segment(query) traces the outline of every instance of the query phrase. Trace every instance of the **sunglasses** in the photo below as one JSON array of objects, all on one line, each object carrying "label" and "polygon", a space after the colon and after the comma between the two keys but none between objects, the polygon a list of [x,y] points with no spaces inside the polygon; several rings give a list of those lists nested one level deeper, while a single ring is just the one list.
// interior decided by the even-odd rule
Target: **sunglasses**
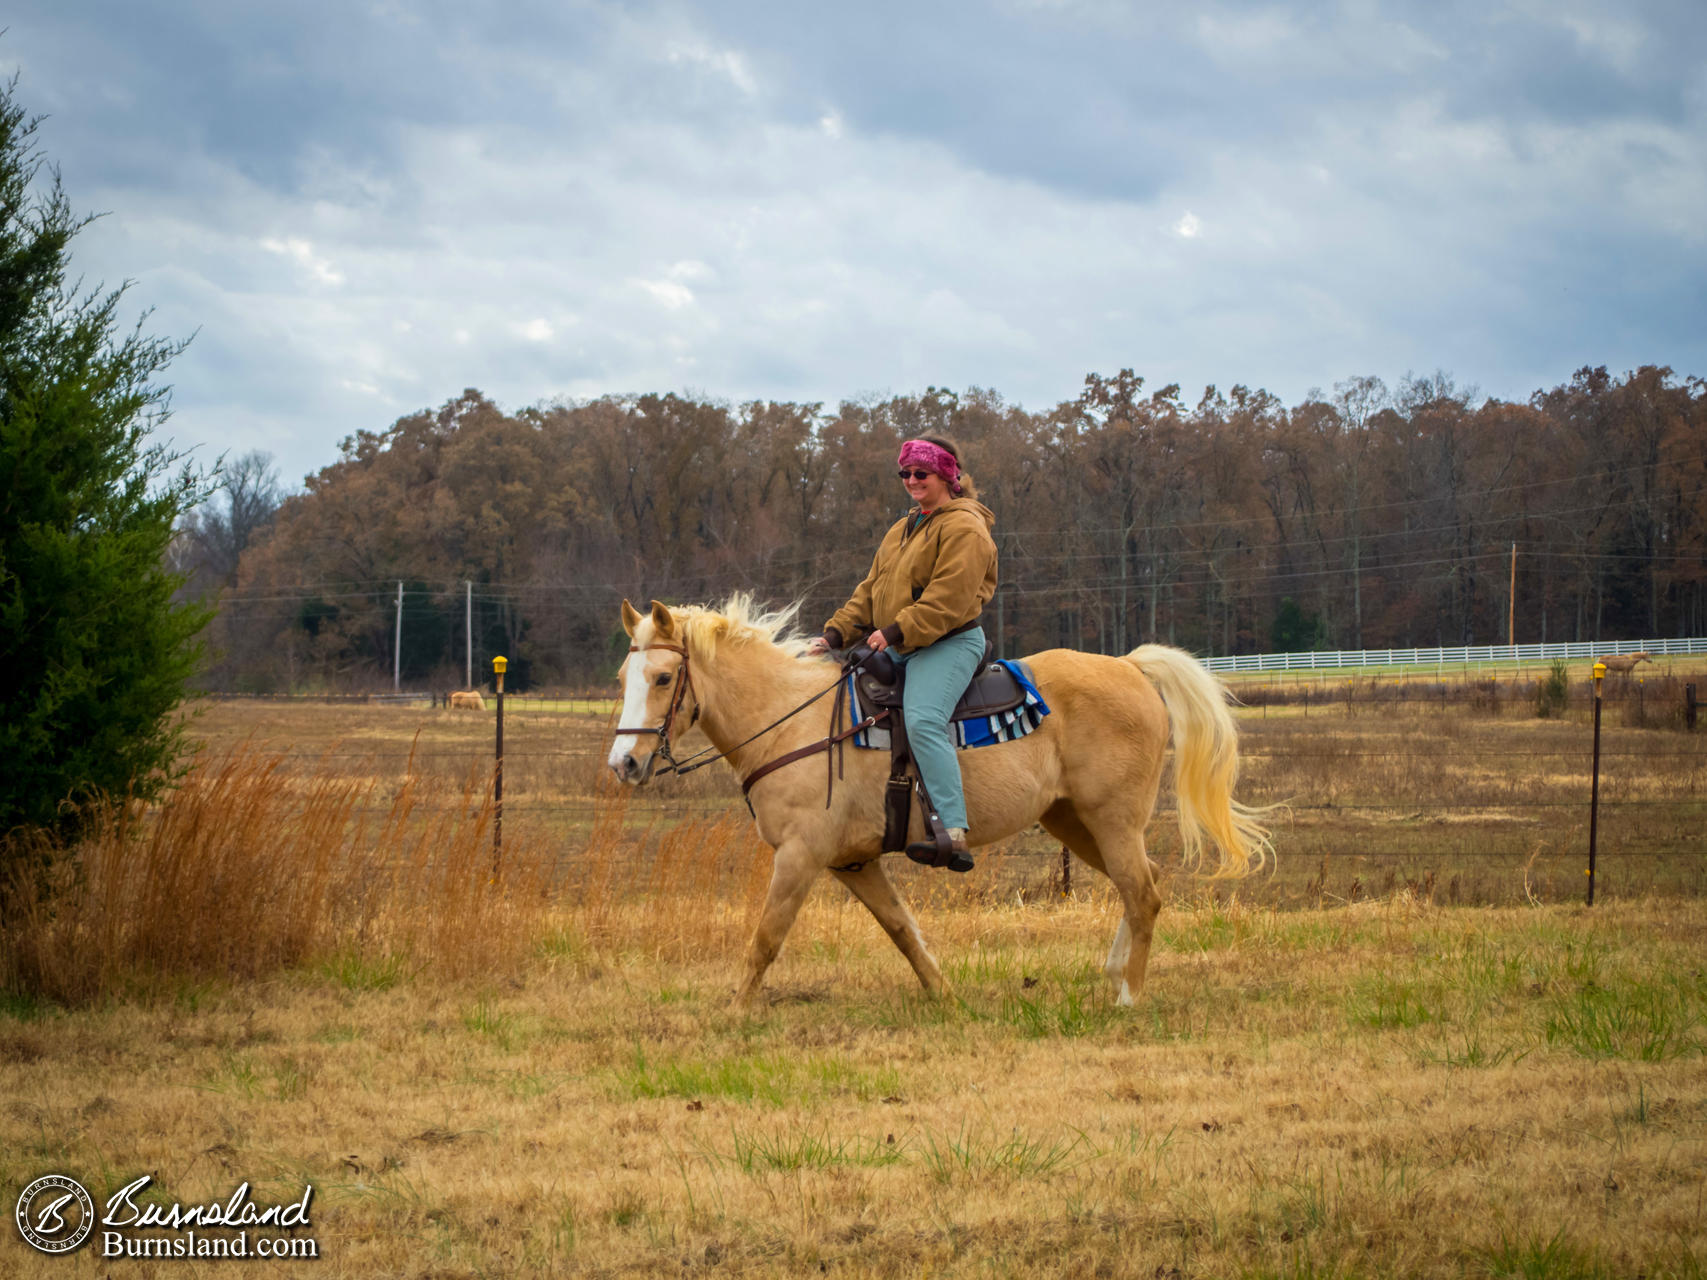
[{"label": "sunglasses", "polygon": [[922,481],[936,473],[923,469],[902,469],[896,474],[903,480],[912,479],[916,481]]}]

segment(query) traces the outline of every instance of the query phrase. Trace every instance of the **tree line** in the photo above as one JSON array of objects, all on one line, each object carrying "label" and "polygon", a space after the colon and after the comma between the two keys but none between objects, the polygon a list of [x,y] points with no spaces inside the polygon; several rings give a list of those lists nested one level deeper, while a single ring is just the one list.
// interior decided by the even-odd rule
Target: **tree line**
[{"label": "tree line", "polygon": [[[1513,615],[1518,643],[1704,633],[1707,600],[1707,382],[1650,365],[1619,376],[1591,367],[1521,403],[1484,399],[1445,376],[1350,379],[1289,407],[1264,390],[1208,388],[1193,404],[1172,384],[1151,391],[1134,371],[1088,376],[1077,399],[1030,413],[979,387],[839,404],[753,402],[737,406],[683,394],[619,396],[505,412],[477,390],[343,441],[338,459],[286,497],[261,458],[239,459],[222,500],[183,523],[175,553],[192,591],[217,598],[208,685],[224,689],[368,688],[389,681],[396,658],[408,683],[461,684],[469,599],[477,671],[497,652],[510,657],[511,686],[606,682],[626,645],[616,614],[620,599],[712,602],[740,588],[773,602],[800,601],[802,623],[815,628],[860,580],[883,530],[906,508],[894,457],[906,437],[951,435],[996,520],[1002,585],[984,621],[1007,655],[1060,646],[1116,653],[1156,640],[1205,654],[1502,643]],[[403,582],[402,652],[395,654],[397,582]]]}]

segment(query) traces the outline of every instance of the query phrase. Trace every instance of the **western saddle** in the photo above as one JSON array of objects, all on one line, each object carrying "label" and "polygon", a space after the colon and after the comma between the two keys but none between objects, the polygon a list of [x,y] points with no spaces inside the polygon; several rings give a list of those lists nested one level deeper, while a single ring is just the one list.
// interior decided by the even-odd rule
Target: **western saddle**
[{"label": "western saddle", "polygon": [[[861,645],[847,652],[843,667],[851,672],[858,705],[851,709],[857,721],[886,722],[890,741],[890,772],[885,791],[885,832],[882,849],[892,852],[905,851],[916,861],[953,870],[970,870],[970,861],[952,852],[947,830],[916,771],[903,717],[905,665],[896,663],[887,651],[875,652]],[[991,660],[993,646],[987,645],[974,676],[951,713],[950,722],[989,717],[1022,705],[1026,692],[1006,666]],[[912,799],[916,793],[925,830],[925,840],[908,844]]]},{"label": "western saddle", "polygon": [[[742,782],[743,795],[768,774],[821,752],[827,752],[826,808],[830,802],[846,740],[880,726],[888,732],[891,757],[884,802],[885,824],[882,851],[905,852],[915,861],[960,872],[972,869],[970,858],[953,850],[947,830],[916,771],[903,717],[905,664],[897,664],[891,654],[860,645],[839,653],[844,677],[836,683],[829,735],[771,760],[749,773]],[[1025,704],[1025,690],[1006,666],[991,660],[991,648],[988,644],[974,677],[952,711],[950,722],[980,719],[1012,710]],[[917,795],[925,839],[909,843],[913,797]],[[857,861],[830,869],[855,872],[866,864]]]}]

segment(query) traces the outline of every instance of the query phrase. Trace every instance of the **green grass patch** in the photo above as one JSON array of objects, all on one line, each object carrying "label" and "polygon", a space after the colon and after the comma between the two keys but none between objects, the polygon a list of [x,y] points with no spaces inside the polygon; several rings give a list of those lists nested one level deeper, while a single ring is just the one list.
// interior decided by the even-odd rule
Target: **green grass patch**
[{"label": "green grass patch", "polygon": [[976,945],[963,954],[947,957],[942,966],[944,975],[952,989],[997,985],[1018,984],[1028,976],[1034,976],[1035,968],[1026,964],[1026,957],[1016,951]]},{"label": "green grass patch", "polygon": [[56,1006],[37,996],[7,991],[0,991],[0,1018],[18,1022],[31,1022],[45,1019]]},{"label": "green grass patch", "polygon": [[322,960],[317,967],[319,973],[346,990],[366,992],[371,991],[386,991],[395,987],[408,976],[409,968],[407,959],[401,955],[394,954],[377,957],[366,956],[354,949],[345,949]]},{"label": "green grass patch", "polygon": [[1081,1166],[1101,1155],[1084,1133],[1075,1131],[1070,1135],[1034,1136],[1015,1129],[1006,1136],[970,1130],[964,1126],[954,1136],[941,1138],[926,1132],[916,1142],[920,1157],[933,1179],[943,1185],[967,1184],[991,1178],[1045,1178]]},{"label": "green grass patch", "polygon": [[271,1063],[259,1062],[251,1055],[227,1054],[217,1071],[194,1087],[207,1092],[226,1093],[249,1100],[270,1099],[280,1101],[292,1101],[306,1097],[313,1074],[295,1058],[288,1056]]},{"label": "green grass patch", "polygon": [[1334,916],[1307,918],[1270,916],[1269,942],[1278,950],[1297,953],[1341,950],[1374,942],[1377,935],[1371,927]]},{"label": "green grass patch", "polygon": [[473,1034],[492,1040],[497,1046],[506,1051],[513,1049],[517,1044],[520,1029],[517,1017],[513,1014],[500,1010],[490,998],[480,998],[473,1007],[462,1015],[462,1024]]},{"label": "green grass patch", "polygon": [[1702,1053],[1701,1007],[1682,986],[1662,990],[1656,985],[1645,983],[1614,988],[1586,986],[1569,995],[1555,999],[1544,1018],[1543,1031],[1547,1043],[1592,1059],[1626,1059],[1657,1063]]},{"label": "green grass patch", "polygon": [[1176,916],[1163,915],[1158,922],[1157,939],[1162,946],[1172,950],[1206,952],[1234,947],[1250,936],[1252,913],[1242,910],[1230,910],[1215,906]]},{"label": "green grass patch", "polygon": [[1407,1029],[1439,1021],[1444,1017],[1440,993],[1419,979],[1399,979],[1383,974],[1355,982],[1347,1004],[1347,1018],[1352,1025],[1377,1030]]},{"label": "green grass patch", "polygon": [[1075,1038],[1099,1035],[1116,1025],[1124,1026],[1131,1021],[1130,1012],[1116,1005],[1106,984],[1098,974],[1095,987],[1081,980],[1052,993],[1039,987],[1034,994],[1013,993],[1003,998],[992,1020],[1008,1025],[1025,1039]]},{"label": "green grass patch", "polygon": [[1284,1240],[1296,1239],[1318,1231],[1328,1226],[1333,1215],[1335,1196],[1330,1193],[1325,1172],[1319,1168],[1283,1180],[1270,1194],[1272,1198],[1272,1209]]},{"label": "green grass patch", "polygon": [[1497,1244],[1480,1251],[1479,1258],[1491,1280],[1613,1280],[1616,1272],[1594,1249],[1569,1241],[1561,1228],[1544,1239],[1538,1231],[1513,1237],[1503,1231]]},{"label": "green grass patch", "polygon": [[1531,1050],[1519,1049],[1515,1043],[1485,1040],[1479,1029],[1471,1029],[1449,1039],[1438,1048],[1423,1051],[1423,1061],[1458,1069],[1479,1069],[1496,1067],[1504,1063],[1521,1061]]},{"label": "green grass patch", "polygon": [[890,1136],[885,1140],[855,1137],[836,1137],[821,1129],[790,1127],[777,1130],[731,1130],[732,1151],[722,1157],[748,1175],[801,1170],[822,1170],[834,1167],[882,1167],[899,1164],[905,1159],[905,1148]]},{"label": "green grass patch", "polygon": [[582,931],[569,925],[552,929],[545,934],[537,946],[537,953],[543,958],[569,962],[573,964],[580,965],[591,961],[593,954]]}]

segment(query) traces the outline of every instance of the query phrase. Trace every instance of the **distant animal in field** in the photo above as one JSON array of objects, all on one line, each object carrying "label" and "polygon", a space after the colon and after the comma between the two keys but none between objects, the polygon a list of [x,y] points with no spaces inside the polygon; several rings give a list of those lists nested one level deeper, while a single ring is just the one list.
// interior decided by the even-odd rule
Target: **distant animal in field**
[{"label": "distant animal in field", "polygon": [[453,692],[450,696],[449,705],[450,709],[465,709],[483,711],[485,706],[481,693],[476,691]]},{"label": "distant animal in field", "polygon": [[1608,674],[1630,675],[1640,662],[1652,662],[1651,654],[1643,651],[1633,653],[1608,656],[1598,659],[1605,666]]}]

